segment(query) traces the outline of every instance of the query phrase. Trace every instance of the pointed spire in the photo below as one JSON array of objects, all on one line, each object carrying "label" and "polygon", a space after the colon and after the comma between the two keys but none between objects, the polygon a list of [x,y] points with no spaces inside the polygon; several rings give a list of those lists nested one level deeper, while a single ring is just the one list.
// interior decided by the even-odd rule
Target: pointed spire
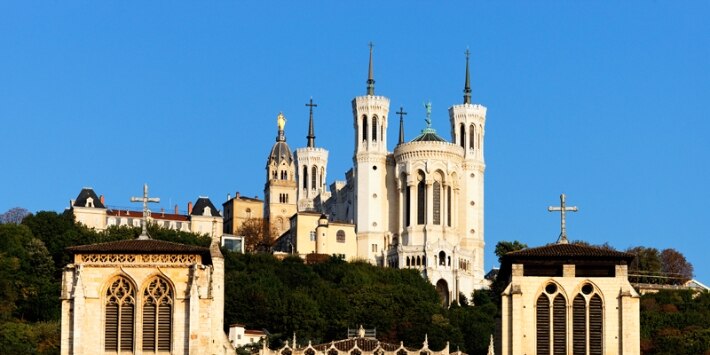
[{"label": "pointed spire", "polygon": [[375,82],[373,72],[373,49],[374,45],[371,41],[369,44],[370,49],[369,58],[369,68],[368,72],[367,89],[367,95],[371,96],[375,95],[375,88],[374,86]]},{"label": "pointed spire", "polygon": [[407,114],[407,112],[403,111],[403,107],[400,107],[400,108],[399,112],[395,112],[400,116],[399,134],[399,138],[398,145],[404,143],[404,123],[403,116]]},{"label": "pointed spire", "polygon": [[471,93],[470,82],[469,65],[469,61],[470,51],[467,49],[465,53],[466,57],[466,67],[465,78],[464,99],[464,104],[471,104]]},{"label": "pointed spire", "polygon": [[307,147],[312,148],[316,147],[315,146],[315,139],[314,128],[313,111],[313,107],[317,107],[317,104],[314,104],[311,96],[309,103],[305,104],[305,106],[309,106],[310,110],[309,119],[309,128],[307,138]]}]

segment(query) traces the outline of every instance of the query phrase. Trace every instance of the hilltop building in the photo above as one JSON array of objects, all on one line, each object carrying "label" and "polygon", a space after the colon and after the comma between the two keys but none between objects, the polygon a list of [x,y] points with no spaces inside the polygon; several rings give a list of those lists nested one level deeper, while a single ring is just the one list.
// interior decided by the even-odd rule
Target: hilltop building
[{"label": "hilltop building", "polygon": [[[350,258],[359,258],[384,267],[417,269],[435,285],[446,304],[457,300],[460,293],[469,296],[473,290],[486,287],[483,265],[484,231],[484,145],[486,110],[484,106],[472,103],[468,57],[467,53],[463,102],[448,109],[451,139],[442,138],[431,126],[431,104],[426,105],[426,126],[418,136],[408,141],[404,137],[404,112],[400,107],[399,138],[393,151],[389,151],[387,142],[390,117],[390,98],[376,95],[371,47],[366,93],[352,100],[354,150],[353,155],[354,167],[346,173],[346,181],[335,181],[326,192],[325,181],[327,171],[328,151],[316,146],[312,99],[310,105],[309,124],[306,147],[297,149],[295,158],[286,142],[283,113],[278,116],[278,134],[267,160],[267,181],[265,187],[265,217],[282,233],[276,244],[276,251],[305,255],[309,253],[342,254]],[[323,213],[329,221],[328,227],[318,221]],[[349,234],[354,234],[355,241],[350,241]],[[319,227],[325,234],[317,233]]]},{"label": "hilltop building", "polygon": [[[158,225],[165,228],[201,234],[208,234],[214,239],[219,240],[223,233],[223,217],[208,197],[201,196],[193,203],[189,202],[187,206],[187,214],[182,214],[178,209],[177,205],[172,213],[163,210],[149,214],[148,223]],[[76,221],[96,230],[104,230],[111,226],[125,226],[140,227],[143,211],[137,211],[126,208],[111,208],[107,206],[103,194],[99,197],[91,187],[84,187],[75,200],[71,200],[69,207],[75,217]]]}]

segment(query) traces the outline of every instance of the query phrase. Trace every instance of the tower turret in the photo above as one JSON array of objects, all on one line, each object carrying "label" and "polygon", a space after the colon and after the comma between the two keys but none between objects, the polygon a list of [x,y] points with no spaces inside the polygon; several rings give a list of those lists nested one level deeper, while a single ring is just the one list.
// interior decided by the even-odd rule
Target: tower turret
[{"label": "tower turret", "polygon": [[275,144],[273,145],[267,160],[266,168],[267,176],[265,187],[264,216],[279,234],[287,229],[289,218],[297,211],[296,200],[296,188],[295,161],[289,146],[286,142],[285,130],[286,118],[281,112],[277,117],[277,125],[278,131]]},{"label": "tower turret", "polygon": [[327,184],[326,182],[328,155],[328,151],[324,149],[315,146],[315,137],[313,108],[317,107],[312,98],[304,105],[309,107],[309,126],[307,138],[307,147],[296,149],[296,156],[298,191],[298,211],[313,210],[321,209],[316,204],[315,200],[319,200],[319,205],[330,197],[330,193],[326,189]]}]

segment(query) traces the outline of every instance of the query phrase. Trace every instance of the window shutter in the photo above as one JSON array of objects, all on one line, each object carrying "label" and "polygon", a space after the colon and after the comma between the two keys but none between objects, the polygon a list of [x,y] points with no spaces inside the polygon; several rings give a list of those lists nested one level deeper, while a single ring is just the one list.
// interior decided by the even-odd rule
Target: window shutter
[{"label": "window shutter", "polygon": [[170,304],[161,304],[158,309],[158,350],[165,350],[169,352],[170,348],[171,338],[170,340],[171,332],[172,310]]},{"label": "window shutter", "polygon": [[105,351],[114,351],[118,350],[117,338],[118,338],[118,304],[106,304],[105,331]]},{"label": "window shutter", "polygon": [[550,343],[549,334],[550,336],[550,321],[549,316],[550,312],[549,305],[549,299],[544,293],[538,297],[536,306],[537,320],[537,355],[549,355]]},{"label": "window shutter", "polygon": [[566,302],[564,298],[560,293],[554,299],[553,313],[554,349],[553,354],[558,355],[566,355]]},{"label": "window shutter", "polygon": [[573,355],[586,355],[586,302],[584,298],[580,293],[575,298],[573,304]]},{"label": "window shutter", "polygon": [[133,347],[134,311],[134,304],[123,304],[120,309],[120,328],[121,332],[120,337],[120,346],[121,350],[133,351]]},{"label": "window shutter", "polygon": [[603,323],[602,301],[599,295],[595,294],[591,299],[589,305],[589,326],[590,348],[590,355],[601,355],[603,346],[602,345]]},{"label": "window shutter", "polygon": [[156,310],[155,305],[151,303],[146,303],[143,307],[143,320],[142,325],[143,333],[142,344],[143,350],[148,350],[150,351],[155,350],[155,332]]}]

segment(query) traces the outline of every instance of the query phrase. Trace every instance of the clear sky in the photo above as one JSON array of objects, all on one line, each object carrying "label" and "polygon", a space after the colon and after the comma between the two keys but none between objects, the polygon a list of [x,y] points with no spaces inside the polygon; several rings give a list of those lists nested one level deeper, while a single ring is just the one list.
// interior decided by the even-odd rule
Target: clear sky
[{"label": "clear sky", "polygon": [[[72,1],[4,1],[0,9],[0,213],[17,205],[31,210],[63,210],[84,186],[91,186],[113,206],[130,206],[129,197],[140,194],[145,181],[167,211],[207,194],[219,206],[229,193],[263,197],[266,158],[276,136],[276,115],[281,111],[287,116],[286,135],[292,149],[306,145],[308,109],[304,105],[311,96],[318,105],[315,112],[316,144],[330,151],[328,182],[341,179],[352,164],[353,144],[351,98],[365,93],[369,40],[375,43],[376,93],[391,98],[391,112],[403,105],[406,111],[406,139],[414,138],[425,125],[423,102],[431,99],[433,125],[443,137],[450,137],[447,108],[462,101],[465,48],[471,48],[473,102],[488,106],[485,142],[485,211],[486,269],[497,265],[492,249],[499,240],[519,240],[533,247],[557,240],[560,215],[546,212],[547,206],[557,204],[562,191],[581,210],[568,218],[569,238],[609,244],[621,249],[637,245],[680,250],[694,265],[697,278],[710,284],[709,238],[710,162],[710,3],[658,1],[600,2],[578,1],[507,3],[492,2],[358,1],[282,2]],[[397,122],[391,114],[388,139],[392,150],[397,138]]]}]

